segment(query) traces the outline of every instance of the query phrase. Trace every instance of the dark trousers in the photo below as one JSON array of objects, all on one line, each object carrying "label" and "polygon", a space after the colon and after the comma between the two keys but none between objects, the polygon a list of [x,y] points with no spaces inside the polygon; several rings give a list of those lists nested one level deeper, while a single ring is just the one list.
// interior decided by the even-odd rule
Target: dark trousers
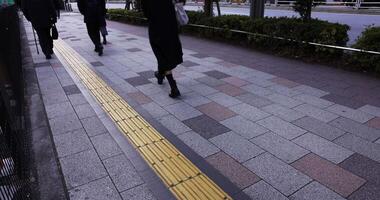
[{"label": "dark trousers", "polygon": [[96,48],[100,48],[102,47],[100,39],[100,29],[99,25],[97,25],[90,23],[86,23],[88,34],[90,38],[94,44]]},{"label": "dark trousers", "polygon": [[49,55],[52,53],[53,45],[53,41],[52,37],[50,33],[51,27],[46,27],[40,28],[42,27],[36,27],[35,29],[39,39],[39,41],[42,51],[45,55]]}]

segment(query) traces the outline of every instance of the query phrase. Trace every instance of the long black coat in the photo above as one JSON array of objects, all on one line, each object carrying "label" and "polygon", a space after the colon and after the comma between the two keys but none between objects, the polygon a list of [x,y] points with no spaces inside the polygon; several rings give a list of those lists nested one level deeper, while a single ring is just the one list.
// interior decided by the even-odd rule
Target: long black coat
[{"label": "long black coat", "polygon": [[[84,15],[84,22],[87,23],[99,26],[99,27],[106,26],[106,22],[105,18],[106,12],[105,0],[77,0],[77,2],[78,8],[81,14]],[[95,7],[90,3],[97,1],[98,2]]]},{"label": "long black coat", "polygon": [[51,27],[51,25],[57,21],[57,12],[58,8],[55,6],[59,4],[57,0],[24,0],[22,1],[21,2],[21,8],[24,14],[28,21],[30,21],[35,28],[46,28]]},{"label": "long black coat", "polygon": [[181,43],[179,37],[179,33],[174,6],[171,0],[142,0],[142,5],[145,16],[148,18],[149,24],[149,37],[151,46],[156,57],[158,62],[158,69],[160,73],[164,73],[166,71],[174,69],[175,67],[183,62],[183,55]]}]

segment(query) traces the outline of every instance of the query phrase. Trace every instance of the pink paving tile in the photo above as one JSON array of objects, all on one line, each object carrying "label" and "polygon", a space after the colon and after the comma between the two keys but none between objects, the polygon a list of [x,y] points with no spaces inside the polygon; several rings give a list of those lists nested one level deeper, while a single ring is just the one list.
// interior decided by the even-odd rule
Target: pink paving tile
[{"label": "pink paving tile", "polygon": [[329,188],[333,190],[343,196],[348,197],[352,193],[362,186],[366,181],[362,178],[320,157],[312,153],[305,156],[299,160],[293,163],[292,166]]},{"label": "pink paving tile", "polygon": [[219,90],[219,91],[231,96],[238,96],[243,94],[247,92],[246,91],[240,88],[234,86],[230,84],[223,84],[225,85],[221,85],[214,88],[218,90]]},{"label": "pink paving tile", "polygon": [[229,77],[222,79],[222,80],[234,86],[239,87],[249,84],[249,82],[243,80],[236,77]]},{"label": "pink paving tile", "polygon": [[223,152],[219,152],[219,153],[213,155],[206,158],[206,161],[212,165],[215,168],[222,174],[227,177],[230,181],[237,185],[239,188],[243,189],[261,180],[260,179],[260,178],[242,165]]},{"label": "pink paving tile", "polygon": [[379,129],[380,129],[380,117],[376,117],[371,120],[367,122],[367,125],[374,128]]},{"label": "pink paving tile", "polygon": [[236,113],[225,107],[214,102],[211,102],[197,107],[198,110],[210,117],[217,121],[222,121],[226,119],[230,118],[236,115]]},{"label": "pink paving tile", "polygon": [[277,77],[270,80],[273,82],[281,85],[282,85],[289,88],[293,88],[300,85],[300,84],[284,78]]},{"label": "pink paving tile", "polygon": [[132,93],[128,93],[128,96],[132,97],[136,102],[137,100],[137,103],[141,104],[139,105],[146,104],[152,102],[152,100],[148,97],[143,94],[144,93],[139,92],[136,92]]}]

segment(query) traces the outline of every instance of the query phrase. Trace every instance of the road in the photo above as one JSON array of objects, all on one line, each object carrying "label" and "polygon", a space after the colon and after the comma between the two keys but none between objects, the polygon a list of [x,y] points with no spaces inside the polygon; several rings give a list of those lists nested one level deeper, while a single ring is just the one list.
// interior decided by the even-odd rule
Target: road
[{"label": "road", "polygon": [[[335,22],[348,25],[352,28],[349,32],[350,42],[349,40],[348,45],[353,44],[357,38],[366,27],[372,25],[380,26],[380,15],[355,14],[337,13],[313,12],[312,16],[319,19],[324,20],[331,22]],[[265,16],[272,17],[288,16],[286,17],[298,16],[295,12],[287,10],[281,10],[265,9]],[[221,7],[222,14],[230,14],[249,15],[249,8]],[[107,4],[108,8],[120,8],[124,7],[124,4]],[[200,6],[186,6],[186,10],[200,10],[203,8]]]}]

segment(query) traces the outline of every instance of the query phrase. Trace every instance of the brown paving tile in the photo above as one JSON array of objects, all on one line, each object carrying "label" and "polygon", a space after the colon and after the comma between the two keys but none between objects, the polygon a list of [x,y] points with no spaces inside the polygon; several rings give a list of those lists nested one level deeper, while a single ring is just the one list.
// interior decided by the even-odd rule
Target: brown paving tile
[{"label": "brown paving tile", "polygon": [[214,102],[211,102],[197,107],[197,109],[208,116],[217,121],[222,121],[226,119],[230,118],[236,115],[236,113],[235,113],[229,109],[221,105]]},{"label": "brown paving tile", "polygon": [[293,88],[300,85],[300,84],[290,80],[283,78],[278,77],[271,79],[272,82],[282,85],[289,88]]},{"label": "brown paving tile", "polygon": [[368,126],[378,129],[380,129],[380,117],[376,117],[366,123]]},{"label": "brown paving tile", "polygon": [[248,92],[246,92],[246,91],[242,89],[229,84],[223,84],[225,85],[221,85],[214,88],[228,95],[233,96],[237,96],[241,95]]},{"label": "brown paving tile", "polygon": [[220,79],[234,86],[239,87],[249,84],[250,83],[246,81],[238,78],[236,77],[226,77],[228,78]]},{"label": "brown paving tile", "polygon": [[219,152],[219,153],[213,155],[206,158],[206,161],[209,163],[232,182],[237,186],[242,189],[243,189],[261,180],[260,179],[260,178],[242,165],[229,156],[223,152]]},{"label": "brown paving tile", "polygon": [[132,93],[128,93],[127,95],[131,97],[140,104],[140,105],[145,104],[152,102],[152,100],[148,97],[143,94],[144,93],[138,92],[134,92]]},{"label": "brown paving tile", "polygon": [[324,159],[312,153],[305,156],[299,160],[293,163],[292,166],[331,189],[343,196],[348,197],[352,193],[362,186],[366,181],[362,178]]}]

